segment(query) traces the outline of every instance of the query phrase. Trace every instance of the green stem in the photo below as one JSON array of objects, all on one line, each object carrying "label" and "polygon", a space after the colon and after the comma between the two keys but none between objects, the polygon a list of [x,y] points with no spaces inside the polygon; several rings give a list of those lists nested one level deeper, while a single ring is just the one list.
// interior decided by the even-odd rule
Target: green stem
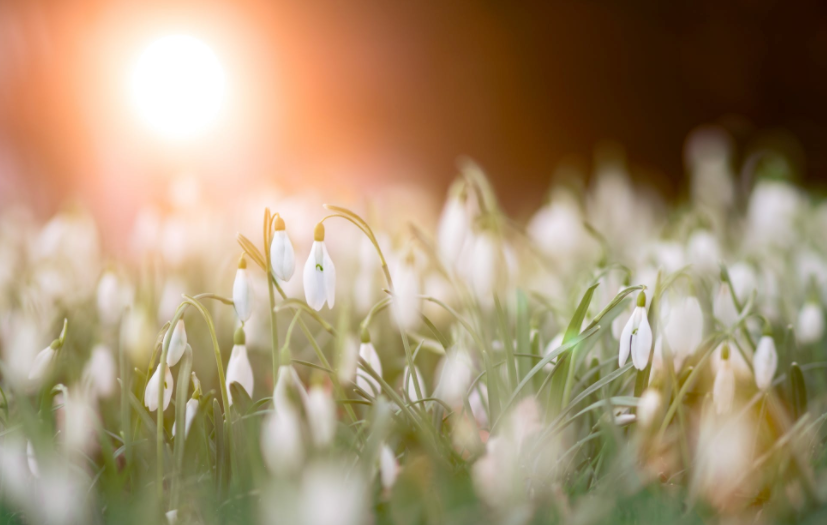
[{"label": "green stem", "polygon": [[[156,488],[159,503],[163,498],[163,485],[164,463],[163,459],[164,437],[164,424],[163,420],[164,406],[165,375],[166,373],[168,348],[172,337],[164,336],[163,341],[160,361],[158,366],[159,382],[158,395],[156,411]],[[177,323],[182,318],[186,308],[186,304],[179,305],[173,318],[169,326],[168,330],[173,330]]]}]

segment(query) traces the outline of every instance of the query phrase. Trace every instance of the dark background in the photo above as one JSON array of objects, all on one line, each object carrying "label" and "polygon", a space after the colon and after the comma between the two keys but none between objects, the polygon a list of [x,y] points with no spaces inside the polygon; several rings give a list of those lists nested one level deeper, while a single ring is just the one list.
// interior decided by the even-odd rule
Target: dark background
[{"label": "dark background", "polygon": [[818,187],[827,176],[827,2],[759,0],[726,1],[394,2],[380,1],[270,2],[246,0],[233,2],[5,2],[0,9],[0,42],[5,78],[0,84],[0,138],[25,168],[27,182],[59,195],[76,186],[99,167],[96,157],[102,134],[98,129],[107,107],[93,85],[98,57],[112,51],[101,37],[172,20],[198,23],[205,32],[228,36],[231,59],[245,71],[246,99],[253,108],[238,125],[252,138],[238,146],[263,160],[256,168],[263,173],[283,172],[286,184],[321,184],[335,172],[357,186],[378,181],[415,181],[442,192],[455,174],[455,159],[462,154],[475,158],[487,169],[510,209],[538,203],[560,161],[575,158],[587,164],[597,143],[610,138],[625,146],[636,179],[653,185],[672,199],[685,194],[682,149],[688,131],[711,120],[729,126],[742,149],[757,141],[775,141],[792,153],[806,183]]}]

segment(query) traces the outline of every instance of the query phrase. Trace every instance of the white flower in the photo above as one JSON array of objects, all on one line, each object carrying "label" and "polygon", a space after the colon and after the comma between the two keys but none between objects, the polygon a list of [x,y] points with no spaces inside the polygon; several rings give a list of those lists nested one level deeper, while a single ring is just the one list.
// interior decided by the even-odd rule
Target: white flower
[{"label": "white flower", "polygon": [[[414,377],[409,372],[409,368],[406,366],[403,373],[403,377],[407,379],[406,391],[409,398],[413,403],[421,399],[416,392],[416,387],[414,383]],[[417,366],[414,366],[414,370],[420,389],[423,398],[427,397],[427,393],[425,389],[425,384],[422,375]]]},{"label": "white flower", "polygon": [[387,491],[393,487],[399,472],[399,465],[396,457],[393,452],[387,444],[383,444],[380,453],[379,464],[380,462],[380,479],[382,487]]},{"label": "white flower", "polygon": [[631,353],[632,358],[634,365],[637,369],[642,370],[646,367],[649,359],[649,354],[652,347],[653,337],[651,329],[648,320],[645,305],[645,292],[640,292],[637,301],[637,306],[633,312],[620,337],[619,366],[623,366]]},{"label": "white flower", "polygon": [[717,239],[712,233],[706,230],[696,230],[690,237],[687,242],[686,253],[688,261],[692,264],[696,272],[703,274],[714,274],[718,269],[719,262],[721,257]]},{"label": "white flower", "polygon": [[99,397],[108,397],[115,390],[116,382],[116,365],[111,352],[106,346],[98,344],[93,348],[91,356],[84,369],[83,376],[84,383],[90,387],[92,393]]},{"label": "white flower", "polygon": [[690,295],[670,309],[669,319],[664,328],[664,334],[669,349],[674,353],[674,357],[682,362],[686,358],[693,354],[702,341],[703,335],[703,313],[696,297]]},{"label": "white flower", "polygon": [[724,346],[722,350],[722,362],[716,374],[713,389],[713,401],[716,409],[716,413],[720,415],[728,413],[731,409],[734,397],[735,387],[735,376],[729,358],[729,346]]},{"label": "white flower", "polygon": [[281,410],[294,410],[292,399],[298,397],[306,407],[308,396],[306,390],[293,366],[282,364],[278,370],[278,380],[275,387],[273,396],[274,404],[274,410],[277,412]]},{"label": "white flower", "polygon": [[434,392],[434,396],[444,401],[448,406],[455,407],[462,407],[467,390],[473,378],[470,359],[466,353],[460,349],[455,348],[448,351],[440,364],[436,375],[438,378],[438,383]]},{"label": "white flower", "polygon": [[420,321],[420,286],[419,277],[414,266],[412,257],[406,257],[397,267],[394,277],[394,286],[393,307],[398,323],[402,329],[411,330],[417,327]]},{"label": "white flower", "polygon": [[[363,334],[363,341],[360,346],[359,351],[359,356],[367,362],[379,376],[382,376],[382,366],[378,355],[374,347],[370,341],[366,331]],[[369,394],[377,396],[381,393],[381,387],[380,383],[364,370],[358,368],[356,374],[356,382],[357,386]]]},{"label": "white flower", "polygon": [[166,337],[169,338],[169,341],[167,353],[167,363],[170,367],[175,365],[182,358],[187,346],[187,336],[183,319],[179,319],[174,329],[168,332]]},{"label": "white flower", "polygon": [[[160,369],[163,364],[159,364],[146,386],[144,398],[145,405],[150,412],[154,411],[158,409],[158,397],[160,377]],[[170,402],[173,389],[173,378],[169,366],[164,366],[165,370],[163,398],[163,406],[162,410],[166,410]]]},{"label": "white flower", "polygon": [[336,282],[335,268],[324,243],[324,227],[321,223],[317,223],[314,233],[314,241],[304,269],[304,286],[307,303],[312,308],[318,311],[327,303],[330,308],[334,306]]},{"label": "white flower", "polygon": [[46,375],[57,352],[55,348],[56,344],[53,342],[50,346],[46,347],[37,354],[33,362],[28,376],[29,380],[36,382],[42,381]]},{"label": "white flower", "polygon": [[252,287],[246,269],[246,260],[242,257],[239,263],[233,286],[232,296],[233,300],[233,304],[239,319],[242,323],[246,322],[250,317],[252,312],[254,295]]},{"label": "white flower", "polygon": [[768,335],[763,335],[757,346],[753,361],[756,385],[761,390],[767,390],[771,386],[773,377],[776,371],[778,363],[778,357],[775,346],[775,343],[772,337]]},{"label": "white flower", "polygon": [[323,463],[319,462],[310,465],[303,470],[298,501],[298,519],[284,521],[298,525],[359,525],[373,522],[373,516],[368,517],[368,512],[365,504],[368,499],[364,481],[358,473],[333,463]]},{"label": "white flower", "polygon": [[65,417],[63,419],[65,444],[68,450],[75,451],[88,452],[91,447],[97,444],[97,415],[87,392],[82,389],[72,387],[64,398]]},{"label": "white flower", "polygon": [[276,278],[282,282],[286,282],[290,280],[294,272],[295,266],[295,258],[293,246],[286,232],[284,220],[278,215],[275,221],[275,230],[270,248],[270,260],[273,273]]},{"label": "white flower", "polygon": [[439,249],[448,264],[452,264],[456,262],[462,250],[464,240],[468,232],[470,223],[464,200],[459,190],[454,190],[455,195],[450,196],[446,202],[438,225],[437,238]]},{"label": "white flower", "polygon": [[717,293],[713,302],[713,313],[715,317],[726,326],[731,326],[736,322],[739,316],[738,310],[734,302],[729,286],[725,283],[721,283]]},{"label": "white flower", "polygon": [[[199,407],[199,403],[198,399],[190,398],[186,404],[185,419],[185,426],[184,439],[186,439],[192,424],[193,420],[197,413]],[[172,432],[173,438],[176,434],[176,423],[173,423]]]},{"label": "white flower", "polygon": [[654,420],[661,408],[662,398],[660,393],[658,390],[651,388],[647,388],[641,396],[639,402],[637,409],[637,420],[642,427],[648,428]]},{"label": "white flower", "polygon": [[268,467],[274,472],[279,473],[285,471],[292,472],[297,470],[302,464],[304,457],[304,447],[298,414],[292,404],[288,403],[277,407],[275,411],[267,416],[262,426],[261,444],[263,457]]},{"label": "white flower", "polygon": [[797,321],[797,336],[800,343],[805,345],[815,343],[821,340],[823,336],[825,327],[824,315],[820,306],[815,301],[807,301],[804,305],[799,313]]},{"label": "white flower", "polygon": [[[236,381],[252,398],[254,386],[254,377],[251,365],[247,354],[245,334],[242,328],[238,328],[236,332],[234,344],[227,367],[226,380],[227,386]],[[229,392],[229,404],[233,405],[232,389]]]},{"label": "white flower", "polygon": [[130,302],[126,296],[128,292],[122,288],[115,273],[111,271],[107,271],[102,276],[98,284],[96,295],[96,301],[99,317],[102,322],[111,326],[119,320],[124,308]]},{"label": "white flower", "polygon": [[336,407],[329,393],[320,385],[315,385],[310,388],[307,398],[306,411],[311,434],[314,444],[318,447],[324,447],[331,443],[335,435],[336,429]]},{"label": "white flower", "polygon": [[503,268],[503,256],[502,247],[493,234],[487,231],[474,236],[471,257],[471,282],[474,290],[479,298],[485,301],[490,301],[498,286]]}]

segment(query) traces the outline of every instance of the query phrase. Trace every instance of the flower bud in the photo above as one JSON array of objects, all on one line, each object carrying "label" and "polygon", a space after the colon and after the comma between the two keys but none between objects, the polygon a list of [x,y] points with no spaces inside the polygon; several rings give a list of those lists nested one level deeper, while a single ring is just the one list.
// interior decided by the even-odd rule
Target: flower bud
[{"label": "flower bud", "polygon": [[167,363],[170,367],[175,365],[182,358],[187,346],[187,336],[183,319],[179,319],[174,329],[167,332],[167,336],[169,339],[167,354]]},{"label": "flower bud", "polygon": [[237,272],[234,280],[232,297],[235,310],[239,319],[242,323],[246,322],[251,316],[253,305],[253,292],[246,268],[246,261],[243,255],[239,261]]},{"label": "flower bud", "polygon": [[295,266],[295,256],[293,247],[285,228],[285,224],[281,216],[277,216],[275,222],[275,230],[270,247],[270,261],[272,270],[275,277],[282,282],[286,282],[290,280],[294,272]]}]

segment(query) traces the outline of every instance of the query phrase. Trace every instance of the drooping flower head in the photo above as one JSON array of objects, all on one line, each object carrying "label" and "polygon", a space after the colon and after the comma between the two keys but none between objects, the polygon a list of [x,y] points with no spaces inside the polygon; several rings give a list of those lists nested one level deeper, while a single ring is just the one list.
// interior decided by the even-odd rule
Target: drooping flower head
[{"label": "drooping flower head", "polygon": [[316,225],[314,232],[314,241],[304,269],[304,286],[307,304],[318,312],[327,301],[328,307],[333,308],[335,299],[336,277],[335,268],[324,243],[325,229],[321,222]]},{"label": "drooping flower head", "polygon": [[713,387],[713,401],[716,409],[716,413],[720,415],[728,413],[731,409],[733,402],[735,390],[735,376],[730,360],[730,350],[729,345],[724,344],[722,348],[721,355],[721,363],[717,371]]},{"label": "drooping flower head", "polygon": [[637,298],[637,305],[625,326],[621,335],[620,341],[619,358],[619,366],[623,366],[631,353],[634,366],[639,370],[643,370],[647,365],[653,340],[652,331],[647,317],[645,292],[641,291]]},{"label": "drooping flower head", "polygon": [[294,273],[295,265],[295,258],[293,246],[286,232],[285,223],[281,216],[277,216],[275,220],[275,230],[270,247],[270,260],[273,273],[278,280],[285,282],[289,281]]},{"label": "drooping flower head", "polygon": [[761,390],[768,390],[771,386],[773,377],[776,371],[778,363],[778,357],[774,341],[770,334],[764,334],[761,338],[757,346],[753,361],[755,379],[757,387]]},{"label": "drooping flower head", "polygon": [[170,367],[175,366],[184,354],[187,346],[187,336],[183,319],[179,319],[174,329],[169,331],[166,336],[169,338],[167,355],[167,363]]},{"label": "drooping flower head", "polygon": [[247,265],[245,257],[243,256],[239,259],[238,267],[233,286],[233,304],[239,319],[242,323],[246,322],[251,316],[253,305],[253,290],[247,272]]},{"label": "drooping flower head", "polygon": [[[251,398],[253,394],[254,384],[254,377],[251,365],[247,354],[246,343],[246,337],[243,328],[239,327],[236,331],[234,337],[234,344],[227,368],[226,383],[229,385],[234,382],[239,384],[247,393]],[[232,389],[229,392],[229,405],[233,404]]]}]

